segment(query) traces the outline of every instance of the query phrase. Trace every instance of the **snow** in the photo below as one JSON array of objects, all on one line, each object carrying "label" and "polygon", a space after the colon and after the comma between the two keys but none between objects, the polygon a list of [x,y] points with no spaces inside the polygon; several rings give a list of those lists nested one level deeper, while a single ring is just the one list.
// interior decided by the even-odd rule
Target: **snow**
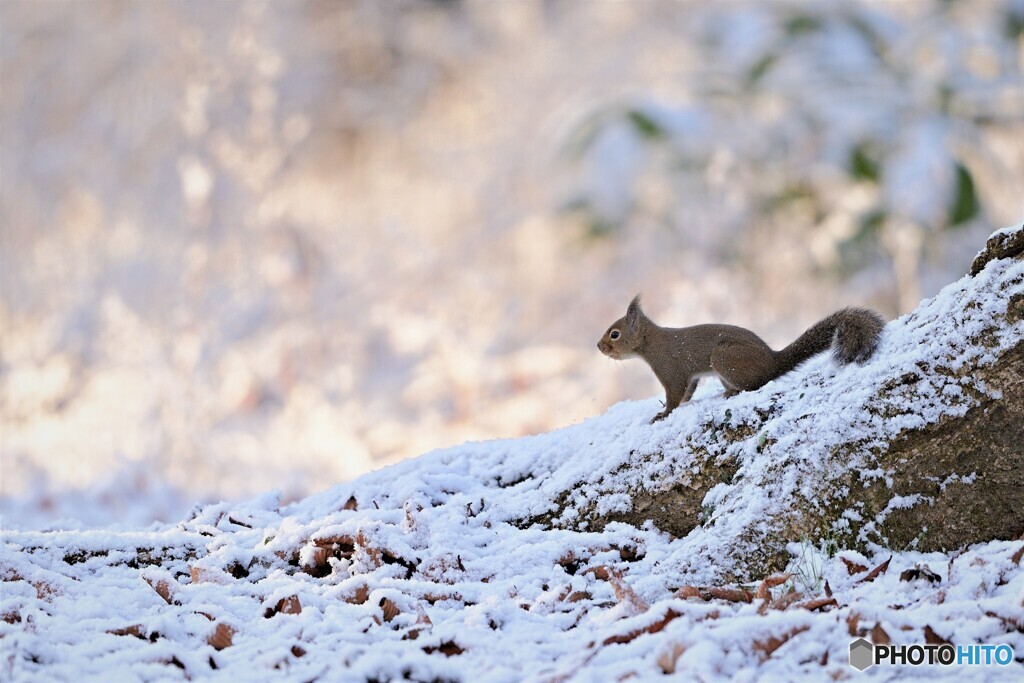
[{"label": "snow", "polygon": [[[1024,577],[1021,541],[991,541],[954,554],[887,551],[877,535],[867,535],[870,558],[846,549],[831,557],[811,541],[791,548],[790,576],[761,587],[761,575],[744,584],[748,591],[768,590],[770,599],[735,602],[707,590],[726,588],[745,546],[772,533],[773,521],[802,499],[825,505],[850,467],[871,470],[878,450],[892,436],[967,411],[986,390],[967,374],[957,377],[962,392],[944,391],[936,369],[984,366],[1022,337],[1024,322],[995,325],[1011,296],[1024,292],[1024,262],[992,261],[977,277],[961,279],[886,328],[876,358],[862,366],[837,367],[825,354],[762,389],[725,400],[716,381],[703,384],[694,400],[653,426],[657,399],[620,403],[603,415],[550,433],[516,439],[464,444],[396,464],[286,506],[275,492],[244,502],[197,506],[186,521],[139,530],[4,530],[0,568],[0,676],[9,681],[60,680],[296,680],[591,681],[660,679],[667,671],[702,680],[814,680],[852,676],[891,681],[895,676],[1018,681],[1024,672]],[[628,491],[656,487],[699,467],[701,450],[712,458],[735,458],[739,468],[732,483],[715,486],[704,500],[710,519],[680,539],[650,525],[586,525],[602,513],[629,507]],[[849,642],[878,628],[898,644],[924,643],[927,632],[957,644],[1009,644],[1017,660],[1008,666],[921,668],[876,666],[858,674],[846,663]],[[847,509],[841,520],[872,531],[881,521]],[[714,435],[746,426],[760,436],[731,442]],[[941,577],[937,583],[900,574],[924,566]],[[885,512],[914,503],[911,497],[893,496]],[[861,450],[834,454],[836,445],[860,441]],[[564,509],[547,525],[534,521],[553,515],[564,492]],[[836,604],[809,603],[830,593]],[[961,306],[968,292],[978,305]],[[889,559],[888,570],[867,573]]]}]

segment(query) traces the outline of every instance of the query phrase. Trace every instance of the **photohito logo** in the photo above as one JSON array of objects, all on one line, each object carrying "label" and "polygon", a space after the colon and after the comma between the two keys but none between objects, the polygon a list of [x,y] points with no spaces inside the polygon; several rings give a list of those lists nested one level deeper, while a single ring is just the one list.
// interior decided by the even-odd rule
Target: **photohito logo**
[{"label": "photohito logo", "polygon": [[994,645],[975,644],[971,645],[934,644],[892,645],[874,645],[863,637],[851,642],[849,649],[849,664],[861,672],[875,664],[925,666],[939,665],[943,666],[958,665],[978,666],[997,665],[1004,666],[1010,664],[1014,658],[1013,648],[1008,644]]}]

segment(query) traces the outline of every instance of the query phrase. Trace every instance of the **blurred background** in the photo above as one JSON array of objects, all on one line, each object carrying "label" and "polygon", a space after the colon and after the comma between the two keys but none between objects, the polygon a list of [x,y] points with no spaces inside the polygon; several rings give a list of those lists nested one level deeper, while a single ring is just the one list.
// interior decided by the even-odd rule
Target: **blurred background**
[{"label": "blurred background", "polygon": [[777,349],[839,305],[869,305],[894,318],[963,273],[990,231],[1024,218],[1024,2],[1017,0],[809,3],[358,0],[273,2],[1,0],[0,5],[0,479],[2,526],[42,527],[172,522],[197,501],[239,498],[277,488],[288,501],[391,462],[462,441],[537,433],[600,414],[618,400],[661,395],[654,377],[640,361],[617,364],[598,354],[595,342],[638,291],[655,321],[676,326],[716,320],[751,327]]}]

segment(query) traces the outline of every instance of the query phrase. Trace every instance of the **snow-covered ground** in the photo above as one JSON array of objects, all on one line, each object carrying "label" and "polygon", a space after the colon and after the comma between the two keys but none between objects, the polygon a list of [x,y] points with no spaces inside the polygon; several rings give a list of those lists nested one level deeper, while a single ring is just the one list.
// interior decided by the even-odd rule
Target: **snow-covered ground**
[{"label": "snow-covered ground", "polygon": [[[1019,341],[1023,321],[994,333],[985,327],[1024,283],[1024,266],[1018,259],[993,262],[976,278],[965,278],[888,327],[875,363],[836,370],[823,358],[762,389],[726,401],[713,381],[663,423],[649,426],[658,401],[627,402],[578,425],[531,437],[469,444],[425,454],[286,506],[272,493],[242,504],[199,506],[183,523],[140,530],[6,531],[0,564],[0,676],[9,681],[206,679],[243,680],[592,681],[649,680],[673,673],[688,681],[946,678],[958,680],[1020,680],[1024,673],[1024,540],[985,542],[955,553],[895,552],[867,543],[869,556],[843,549],[831,556],[813,540],[792,545],[786,572],[727,586],[721,578],[731,570],[730,529],[779,512],[748,486],[715,491],[718,521],[677,539],[654,528],[612,523],[599,531],[579,531],[524,522],[554,510],[553,490],[574,490],[580,502],[602,496],[602,480],[632,464],[641,480],[693,461],[693,452],[672,446],[695,415],[772,399],[805,407],[826,405],[835,422],[859,423],[851,372],[866,391],[902,366],[935,355],[929,344],[942,344],[946,363],[987,364],[998,350]],[[848,645],[862,635],[878,643],[1010,646],[1015,658],[1006,665],[926,667],[876,665],[861,673],[848,665]],[[938,396],[905,429],[966,409],[969,398]],[[753,476],[780,457],[776,447],[740,454],[741,472]],[[778,476],[773,497],[778,507],[799,493],[798,477]],[[800,435],[773,434],[794,451],[783,469],[805,468]],[[984,333],[990,346],[987,352],[949,342]],[[644,451],[658,448],[666,458],[643,460]],[[955,312],[968,293],[978,304]]]},{"label": "snow-covered ground", "polygon": [[[280,680],[606,681],[656,678],[673,671],[693,680],[804,680],[949,676],[958,680],[1021,680],[1024,618],[1024,542],[990,542],[953,554],[880,551],[871,558],[847,551],[829,560],[810,545],[793,547],[792,577],[715,592],[677,570],[683,539],[615,523],[599,533],[517,527],[514,518],[546,507],[529,483],[512,483],[525,457],[555,453],[566,459],[586,460],[589,451],[577,440],[583,428],[596,438],[610,438],[624,419],[642,423],[655,405],[644,402],[624,406],[581,427],[531,439],[464,446],[408,461],[281,510],[272,494],[243,505],[209,505],[181,524],[144,531],[7,532],[0,569],[4,583],[0,612],[0,674],[7,681],[207,679]],[[1018,658],[1010,666],[924,668],[875,666],[862,674],[847,665],[847,647],[856,637],[869,634],[899,643],[1009,644]],[[919,566],[937,574],[937,582],[900,575]],[[887,569],[871,581],[867,570],[886,562]]]}]

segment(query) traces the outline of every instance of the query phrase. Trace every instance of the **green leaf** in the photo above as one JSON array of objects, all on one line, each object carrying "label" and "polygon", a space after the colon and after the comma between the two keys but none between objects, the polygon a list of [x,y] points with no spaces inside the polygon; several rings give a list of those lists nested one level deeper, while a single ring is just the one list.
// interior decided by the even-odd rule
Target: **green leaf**
[{"label": "green leaf", "polygon": [[821,29],[822,23],[820,19],[809,15],[799,14],[795,14],[786,20],[784,27],[786,33],[792,36],[810,33]]},{"label": "green leaf", "polygon": [[852,176],[856,179],[861,180],[865,180],[877,183],[881,175],[881,166],[878,160],[872,152],[868,143],[861,142],[852,149],[850,154],[849,165]]},{"label": "green leaf", "polygon": [[955,197],[949,212],[949,227],[957,227],[975,218],[980,212],[980,203],[977,197],[972,176],[965,166],[957,161],[956,168],[957,179],[956,184]]},{"label": "green leaf", "polygon": [[628,119],[635,129],[643,138],[652,140],[661,139],[666,137],[666,133],[662,127],[648,115],[641,111],[633,109],[627,111],[627,115]]},{"label": "green leaf", "polygon": [[747,82],[748,86],[756,85],[776,62],[778,58],[776,54],[766,54],[752,65],[747,74]]}]

